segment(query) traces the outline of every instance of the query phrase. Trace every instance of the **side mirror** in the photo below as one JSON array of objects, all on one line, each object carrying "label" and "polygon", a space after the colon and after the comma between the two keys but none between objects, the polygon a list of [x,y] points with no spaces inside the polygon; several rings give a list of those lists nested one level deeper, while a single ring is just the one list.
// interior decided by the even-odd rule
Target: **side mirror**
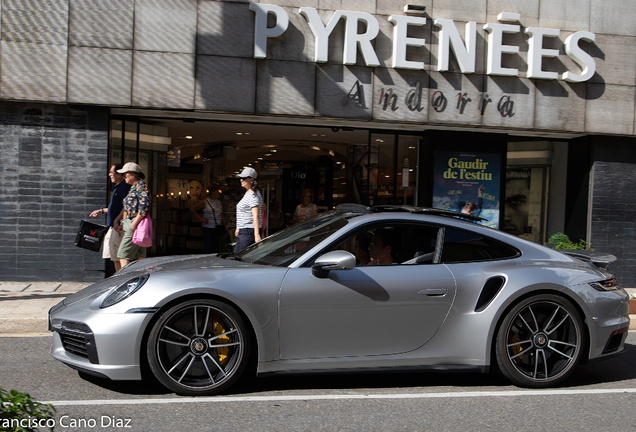
[{"label": "side mirror", "polygon": [[355,256],[347,251],[333,251],[325,254],[316,259],[315,263],[312,267],[312,274],[318,278],[326,278],[331,270],[352,270],[355,266]]}]

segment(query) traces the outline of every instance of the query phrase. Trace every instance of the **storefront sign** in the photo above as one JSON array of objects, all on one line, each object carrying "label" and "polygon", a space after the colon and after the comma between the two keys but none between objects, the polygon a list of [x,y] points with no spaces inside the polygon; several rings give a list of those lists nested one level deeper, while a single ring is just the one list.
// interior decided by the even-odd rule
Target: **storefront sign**
[{"label": "storefront sign", "polygon": [[282,161],[276,161],[268,160],[262,162],[260,172],[261,175],[283,175],[283,165]]},{"label": "storefront sign", "polygon": [[177,147],[169,147],[167,153],[167,166],[172,167],[179,167],[180,165],[180,157],[181,149]]},{"label": "storefront sign", "polygon": [[452,210],[475,215],[486,219],[482,224],[494,228],[499,228],[500,198],[500,184],[501,172],[500,155],[491,153],[470,153],[436,151],[434,158],[434,170],[433,207],[438,208]]},{"label": "storefront sign", "polygon": [[[353,65],[357,63],[358,47],[368,67],[381,66],[372,43],[379,33],[379,22],[375,15],[362,12],[335,10],[326,25],[322,20],[317,10],[311,7],[302,7],[297,10],[306,20],[315,38],[314,62],[325,63],[329,58],[329,37],[341,19],[346,19],[343,54],[343,65]],[[558,37],[561,30],[535,27],[527,27],[524,32],[528,35],[528,70],[525,77],[551,80],[560,79],[571,82],[585,82],[594,75],[596,68],[595,60],[578,45],[580,41],[593,42],[596,34],[585,31],[578,31],[567,37],[564,43],[564,52],[581,68],[581,73],[566,71],[559,77],[558,73],[541,69],[543,58],[558,57],[559,50],[543,48],[544,39]],[[437,71],[448,71],[451,47],[463,74],[475,73],[476,56],[477,22],[468,22],[465,26],[465,39],[461,37],[454,21],[447,19],[433,19],[433,24],[438,30]],[[502,55],[507,54],[517,54],[520,47],[503,44],[504,34],[521,33],[521,25],[515,24],[521,20],[520,14],[503,12],[498,15],[498,23],[486,23],[482,28],[488,33],[486,75],[520,77],[519,69],[502,67]],[[263,59],[267,57],[267,38],[280,36],[288,30],[289,16],[285,9],[276,5],[251,3],[249,7],[255,13],[254,58]],[[407,47],[426,47],[426,39],[407,37],[408,28],[426,25],[427,19],[422,17],[392,15],[387,18],[393,25],[393,42],[392,67],[398,69],[425,70],[425,62],[407,60]],[[268,20],[270,16],[276,21],[273,27],[268,27]],[[364,23],[365,33],[359,33],[359,23]]]}]

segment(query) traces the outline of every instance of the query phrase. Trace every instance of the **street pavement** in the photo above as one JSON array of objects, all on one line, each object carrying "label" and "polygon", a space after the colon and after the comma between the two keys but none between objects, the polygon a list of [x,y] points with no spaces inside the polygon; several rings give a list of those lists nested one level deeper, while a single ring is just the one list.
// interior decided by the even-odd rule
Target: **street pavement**
[{"label": "street pavement", "polygon": [[[6,281],[0,283],[0,337],[39,335],[48,334],[48,310],[69,295],[78,291],[92,283],[85,282],[18,282]],[[636,330],[636,315],[631,315],[630,330]],[[636,288],[627,288],[628,293],[636,295]]]}]

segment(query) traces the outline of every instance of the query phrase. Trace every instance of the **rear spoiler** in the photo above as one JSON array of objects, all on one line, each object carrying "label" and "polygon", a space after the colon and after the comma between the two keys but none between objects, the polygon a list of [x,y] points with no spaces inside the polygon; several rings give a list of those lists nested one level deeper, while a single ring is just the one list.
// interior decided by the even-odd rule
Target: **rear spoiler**
[{"label": "rear spoiler", "polygon": [[611,254],[600,252],[585,250],[557,250],[560,252],[567,255],[584,261],[593,263],[597,267],[607,270],[609,265],[617,260],[617,257]]}]

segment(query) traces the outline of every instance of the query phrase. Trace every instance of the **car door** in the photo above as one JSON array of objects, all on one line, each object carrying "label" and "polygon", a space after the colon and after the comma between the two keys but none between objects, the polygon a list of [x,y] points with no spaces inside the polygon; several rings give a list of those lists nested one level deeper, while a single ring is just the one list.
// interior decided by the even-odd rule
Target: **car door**
[{"label": "car door", "polygon": [[[401,353],[415,349],[427,343],[434,335],[446,319],[454,299],[456,291],[454,278],[446,266],[438,264],[412,264],[358,266],[350,270],[333,270],[325,279],[312,276],[311,268],[290,269],[283,282],[280,295],[280,338],[282,359],[294,359],[376,355]],[[412,235],[406,230],[402,230],[405,236]]]}]

